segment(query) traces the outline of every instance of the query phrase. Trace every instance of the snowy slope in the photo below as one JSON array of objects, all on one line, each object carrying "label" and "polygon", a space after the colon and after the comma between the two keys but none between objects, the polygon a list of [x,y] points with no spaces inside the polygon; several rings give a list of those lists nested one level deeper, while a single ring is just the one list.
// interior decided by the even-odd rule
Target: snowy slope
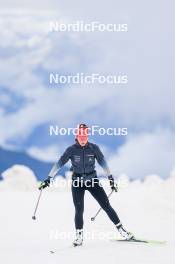
[{"label": "snowy slope", "polygon": [[[115,229],[107,217],[103,212],[99,215],[95,222],[91,223],[90,218],[98,208],[98,205],[88,193],[86,193],[85,200],[85,224],[84,229],[87,235],[95,235],[94,239],[85,239],[83,248],[71,248],[72,239],[71,232],[74,232],[73,220],[74,216],[74,209],[69,188],[61,188],[45,190],[42,197],[36,221],[31,219],[39,191],[28,191],[3,188],[0,189],[0,198],[1,218],[0,233],[1,237],[0,242],[0,259],[2,264],[31,264],[40,263],[44,264],[69,263],[100,263],[145,264],[175,264],[175,230],[174,226],[175,220],[175,178],[173,175],[165,181],[164,181],[153,175],[146,179],[144,183],[137,181],[130,183],[112,196],[111,201],[112,205],[117,211],[124,225],[135,234],[139,237],[160,240],[167,240],[167,245],[151,245],[120,243],[110,242],[107,236],[112,232],[115,233]],[[65,239],[58,236],[69,235],[70,232],[70,238]],[[49,251],[55,249],[58,251],[54,254],[50,254]],[[109,192],[108,187],[105,191]]]}]

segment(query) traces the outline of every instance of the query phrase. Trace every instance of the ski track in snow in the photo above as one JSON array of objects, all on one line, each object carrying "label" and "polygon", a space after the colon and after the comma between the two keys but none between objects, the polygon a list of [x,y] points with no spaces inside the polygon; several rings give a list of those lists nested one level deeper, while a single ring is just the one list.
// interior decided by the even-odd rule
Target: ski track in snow
[{"label": "ski track in snow", "polygon": [[[125,227],[140,238],[159,240],[165,240],[168,242],[164,245],[152,245],[133,243],[114,243],[105,238],[85,239],[83,247],[72,248],[72,238],[66,239],[51,239],[50,235],[53,230],[58,231],[69,231],[74,232],[74,210],[70,191],[61,191],[58,189],[55,191],[45,190],[42,195],[36,221],[31,220],[38,195],[37,191],[0,190],[1,223],[0,228],[0,259],[2,264],[31,264],[40,263],[45,264],[84,263],[82,264],[90,263],[111,264],[115,263],[146,264],[175,264],[175,208],[174,204],[175,198],[175,178],[170,178],[165,181],[145,181],[143,184],[137,181],[129,184],[128,187],[115,194],[111,198],[111,203],[119,215]],[[94,223],[89,220],[99,207],[95,200],[86,191],[85,200],[84,231],[109,232],[114,232],[115,228],[104,212],[101,212]],[[51,255],[50,250],[56,251]]]}]

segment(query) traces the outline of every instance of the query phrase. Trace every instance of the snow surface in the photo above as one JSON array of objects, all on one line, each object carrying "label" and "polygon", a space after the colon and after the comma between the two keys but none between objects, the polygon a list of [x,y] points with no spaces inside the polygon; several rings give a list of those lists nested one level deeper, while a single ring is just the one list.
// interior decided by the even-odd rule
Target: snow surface
[{"label": "snow surface", "polygon": [[[19,165],[10,169],[4,176],[5,181],[0,183],[0,206],[1,210],[0,229],[0,261],[4,264],[31,264],[40,263],[45,264],[84,263],[82,264],[90,263],[111,264],[115,263],[126,264],[175,264],[175,173],[173,172],[171,176],[166,180],[161,179],[155,175],[149,176],[144,182],[136,181],[123,185],[118,193],[113,194],[111,198],[111,203],[119,215],[125,227],[134,233],[137,237],[167,241],[166,245],[151,245],[111,242],[106,235],[110,233],[116,234],[115,228],[104,212],[100,213],[95,222],[91,223],[90,219],[99,207],[87,191],[85,198],[84,230],[88,235],[96,234],[106,237],[98,237],[96,235],[94,239],[85,239],[83,247],[75,248],[71,247],[72,237],[66,239],[60,238],[60,235],[74,233],[74,211],[70,188],[51,187],[43,192],[40,203],[36,221],[32,221],[32,215],[35,207],[39,192],[34,190],[36,182],[33,177],[33,173],[23,166]],[[56,253],[52,254],[48,251],[56,249]],[[107,186],[105,188],[108,194],[110,190]],[[10,178],[14,172],[14,179]],[[15,177],[18,184],[15,184]],[[31,184],[32,188],[28,188]]]}]

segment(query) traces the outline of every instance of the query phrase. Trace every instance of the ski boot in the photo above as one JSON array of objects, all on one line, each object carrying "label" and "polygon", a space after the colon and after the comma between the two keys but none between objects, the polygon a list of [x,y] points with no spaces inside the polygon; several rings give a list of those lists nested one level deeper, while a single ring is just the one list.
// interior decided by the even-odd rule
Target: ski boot
[{"label": "ski boot", "polygon": [[74,247],[79,246],[81,246],[83,243],[83,229],[77,229],[76,232],[76,237],[73,243],[73,245]]},{"label": "ski boot", "polygon": [[132,234],[124,229],[122,224],[120,223],[119,222],[116,226],[118,230],[118,231],[120,234],[122,238],[122,239],[126,240],[130,240],[134,238],[133,234]]}]

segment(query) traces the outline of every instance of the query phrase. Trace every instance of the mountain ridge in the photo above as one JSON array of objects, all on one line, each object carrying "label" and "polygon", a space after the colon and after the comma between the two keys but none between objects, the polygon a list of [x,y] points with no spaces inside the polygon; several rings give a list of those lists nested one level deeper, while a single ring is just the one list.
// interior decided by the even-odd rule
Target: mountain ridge
[{"label": "mountain ridge", "polygon": [[[1,175],[3,171],[16,164],[24,165],[30,167],[28,168],[32,169],[36,176],[37,180],[41,181],[42,180],[46,178],[50,171],[53,165],[53,163],[49,162],[45,162],[38,159],[32,157],[28,154],[22,151],[19,151],[7,150],[1,147],[0,148],[0,175]],[[64,175],[65,173],[68,169],[69,168],[65,167],[60,170],[60,174]],[[2,180],[2,175],[1,178]]]}]

